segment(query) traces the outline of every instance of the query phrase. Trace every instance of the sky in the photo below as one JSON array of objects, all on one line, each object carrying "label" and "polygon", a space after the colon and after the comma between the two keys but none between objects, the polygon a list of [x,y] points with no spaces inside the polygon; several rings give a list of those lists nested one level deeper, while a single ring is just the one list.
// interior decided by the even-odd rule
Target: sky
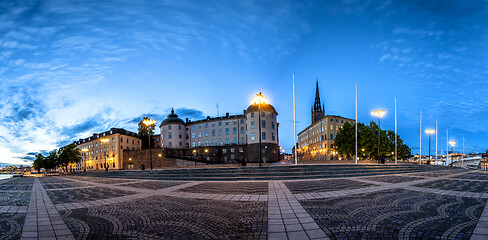
[{"label": "sky", "polygon": [[[144,115],[161,122],[173,107],[181,118],[197,119],[217,115],[217,102],[220,114],[242,114],[255,94],[261,92],[278,111],[280,145],[289,153],[293,145],[293,114],[292,73],[295,73],[296,89],[297,131],[305,129],[311,122],[310,110],[315,96],[315,82],[318,77],[321,100],[325,103],[326,114],[355,118],[355,83],[358,87],[358,120],[367,123],[376,119],[370,115],[370,110],[383,109],[387,112],[381,123],[383,129],[394,129],[394,99],[397,98],[398,134],[411,148],[414,154],[420,150],[419,114],[422,110],[422,128],[434,128],[438,120],[438,149],[446,149],[446,129],[449,128],[449,140],[456,141],[455,151],[462,151],[462,140],[464,135],[466,152],[486,152],[488,146],[488,0],[458,1],[454,0],[434,1],[417,0],[267,1],[225,1],[211,0],[189,1],[89,1],[0,1],[0,163],[29,164],[37,153],[44,153],[115,126],[137,132],[137,124]],[[422,132],[422,153],[428,152],[428,135]],[[431,149],[435,149],[434,135]]]}]

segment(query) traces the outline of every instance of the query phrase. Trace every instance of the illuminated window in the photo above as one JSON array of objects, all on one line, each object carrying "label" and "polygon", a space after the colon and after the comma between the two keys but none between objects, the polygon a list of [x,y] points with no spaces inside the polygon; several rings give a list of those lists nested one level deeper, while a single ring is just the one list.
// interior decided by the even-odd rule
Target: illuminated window
[{"label": "illuminated window", "polygon": [[255,133],[251,133],[251,140],[254,141],[255,139]]}]

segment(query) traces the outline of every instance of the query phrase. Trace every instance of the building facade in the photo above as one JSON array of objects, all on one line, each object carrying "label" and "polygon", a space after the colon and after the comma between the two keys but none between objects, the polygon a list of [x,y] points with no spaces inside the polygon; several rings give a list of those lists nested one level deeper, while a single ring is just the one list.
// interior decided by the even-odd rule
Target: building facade
[{"label": "building facade", "polygon": [[108,131],[94,134],[90,137],[78,140],[74,142],[81,153],[82,161],[71,168],[77,171],[88,170],[117,169],[123,169],[123,157],[124,151],[128,151],[141,150],[141,141],[136,133],[119,128],[112,128]]},{"label": "building facade", "polygon": [[259,93],[253,100],[252,104],[242,114],[236,115],[229,115],[228,112],[225,116],[212,118],[208,116],[207,118],[195,121],[188,120],[184,121],[175,114],[174,109],[160,125],[161,134],[160,138],[162,148],[179,149],[188,149],[194,156],[200,156],[209,161],[221,161],[236,160],[241,161],[245,159],[251,162],[259,162],[259,158],[264,162],[279,161],[279,149],[277,113],[274,107],[268,103],[266,99]]},{"label": "building facade", "polygon": [[338,131],[341,129],[344,123],[355,124],[355,120],[335,115],[325,115],[325,107],[320,108],[320,99],[318,87],[318,82],[317,80],[315,101],[312,107],[312,124],[298,134],[297,150],[298,160],[342,160],[342,156],[338,156],[336,151],[334,149],[334,140]]}]

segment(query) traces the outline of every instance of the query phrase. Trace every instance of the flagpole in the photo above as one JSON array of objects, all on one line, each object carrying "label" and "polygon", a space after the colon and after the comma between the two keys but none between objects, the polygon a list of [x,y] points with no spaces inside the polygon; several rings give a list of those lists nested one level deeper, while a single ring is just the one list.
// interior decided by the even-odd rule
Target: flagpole
[{"label": "flagpole", "polygon": [[437,133],[438,129],[438,122],[436,119],[436,128],[435,132],[436,136],[436,144],[435,157],[436,161],[437,159],[437,154],[438,152],[437,153],[438,148],[437,150],[438,144],[438,139],[437,135],[438,137],[438,131]]},{"label": "flagpole", "polygon": [[448,131],[448,127],[446,130],[446,142],[447,146],[446,144],[447,148],[446,161],[446,166],[448,165],[449,155],[449,144]]},{"label": "flagpole", "polygon": [[397,100],[395,96],[395,164],[397,164]]},{"label": "flagpole", "polygon": [[295,160],[295,165],[297,165],[297,142],[296,137],[297,139],[296,128],[296,112],[295,95],[295,83],[294,72],[293,75],[293,102],[294,120],[294,138]]},{"label": "flagpole", "polygon": [[357,97],[357,82],[355,85],[355,113],[356,117],[355,132],[355,164],[358,164],[358,132],[357,128],[358,124],[358,115],[357,110],[358,112]]},{"label": "flagpole", "polygon": [[422,112],[420,109],[420,136],[419,134],[420,138],[420,144],[419,159],[419,164],[422,164],[422,156],[421,151],[422,153],[421,149],[422,151],[422,140],[421,142],[422,136],[421,138],[422,134]]}]

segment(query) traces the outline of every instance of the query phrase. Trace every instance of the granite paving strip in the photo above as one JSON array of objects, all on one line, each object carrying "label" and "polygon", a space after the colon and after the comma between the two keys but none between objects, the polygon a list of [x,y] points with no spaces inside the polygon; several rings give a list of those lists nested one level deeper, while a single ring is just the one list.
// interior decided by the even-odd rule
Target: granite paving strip
[{"label": "granite paving strip", "polygon": [[61,217],[37,178],[36,178],[34,182],[30,200],[24,225],[22,230],[21,239],[27,239],[25,240],[34,239],[75,239],[73,235]]},{"label": "granite paving strip", "polygon": [[320,228],[313,219],[300,204],[295,196],[290,191],[282,181],[268,181],[268,239],[329,239],[327,235]]},{"label": "granite paving strip", "polygon": [[473,240],[483,240],[488,239],[488,201],[483,211],[474,230],[470,239]]}]

